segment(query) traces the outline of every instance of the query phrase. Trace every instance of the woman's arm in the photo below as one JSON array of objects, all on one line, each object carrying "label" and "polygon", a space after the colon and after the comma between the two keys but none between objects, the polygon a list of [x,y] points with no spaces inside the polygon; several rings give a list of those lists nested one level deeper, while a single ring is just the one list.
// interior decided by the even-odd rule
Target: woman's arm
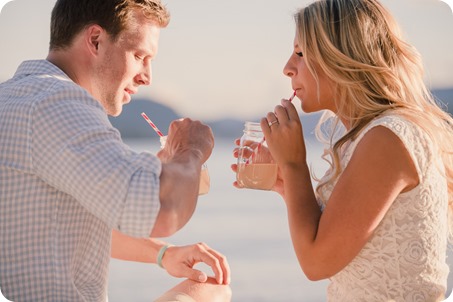
[{"label": "woman's arm", "polygon": [[384,127],[373,128],[366,134],[358,145],[348,165],[341,175],[323,212],[318,207],[305,158],[304,142],[294,136],[302,137],[301,128],[295,121],[298,117],[294,107],[285,102],[286,108],[280,107],[275,110],[280,123],[279,127],[273,126],[271,131],[265,131],[267,141],[274,157],[278,162],[282,175],[290,229],[293,245],[300,264],[309,279],[316,280],[332,277],[352,261],[372,235],[398,194],[413,188],[418,184],[418,175],[411,158],[400,139],[391,131]]}]

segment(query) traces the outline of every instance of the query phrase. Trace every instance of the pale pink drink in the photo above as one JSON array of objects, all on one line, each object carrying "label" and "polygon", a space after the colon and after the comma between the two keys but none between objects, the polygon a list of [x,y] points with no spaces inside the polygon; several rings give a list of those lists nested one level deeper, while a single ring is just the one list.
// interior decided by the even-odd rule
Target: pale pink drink
[{"label": "pale pink drink", "polygon": [[243,136],[241,137],[238,158],[238,164],[236,178],[239,186],[245,188],[265,190],[271,190],[275,184],[277,177],[277,166],[268,150],[267,145],[263,138],[264,137],[259,123],[250,122],[246,122]]},{"label": "pale pink drink", "polygon": [[[204,163],[201,168],[200,180],[199,185],[199,195],[203,195],[208,193],[210,188],[210,177],[208,171],[208,169],[206,163]],[[164,148],[166,142],[167,136],[161,136],[160,138],[161,148]]]}]

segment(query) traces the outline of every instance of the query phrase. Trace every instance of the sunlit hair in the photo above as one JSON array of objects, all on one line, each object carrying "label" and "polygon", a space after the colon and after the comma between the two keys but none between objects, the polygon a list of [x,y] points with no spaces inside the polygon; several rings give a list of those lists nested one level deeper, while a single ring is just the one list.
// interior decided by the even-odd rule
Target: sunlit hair
[{"label": "sunlit hair", "polygon": [[[347,142],[356,138],[364,127],[374,118],[392,110],[424,129],[437,145],[445,166],[449,193],[449,206],[450,238],[453,232],[453,118],[443,110],[430,93],[424,82],[424,71],[420,54],[410,45],[403,40],[399,27],[386,9],[377,0],[322,0],[313,3],[296,14],[296,38],[307,65],[313,76],[317,78],[315,70],[317,68],[326,74],[336,85],[334,92],[337,111],[335,115],[330,112],[324,113],[317,128],[317,138],[330,145],[326,159],[330,156],[331,176],[327,181],[318,185],[318,193],[321,187],[334,181],[342,171],[339,158],[339,150]],[[348,132],[340,123],[341,118],[351,122]]]},{"label": "sunlit hair", "polygon": [[143,16],[160,27],[166,27],[170,20],[170,15],[167,9],[161,4],[160,0],[57,0],[57,1],[52,11],[51,22],[50,50],[63,49],[70,46],[75,36],[84,28],[89,25],[96,24],[100,26],[109,33],[114,42],[123,30],[128,29],[127,26],[133,24],[134,12],[138,11],[143,13]]}]

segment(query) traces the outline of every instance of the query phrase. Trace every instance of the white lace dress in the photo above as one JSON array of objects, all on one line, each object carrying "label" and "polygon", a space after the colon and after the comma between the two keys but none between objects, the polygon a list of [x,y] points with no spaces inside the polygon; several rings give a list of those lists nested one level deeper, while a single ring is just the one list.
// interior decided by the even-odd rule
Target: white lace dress
[{"label": "white lace dress", "polygon": [[[444,168],[439,158],[435,153],[429,137],[413,124],[396,115],[386,115],[375,120],[362,131],[359,137],[345,148],[340,156],[343,169],[347,166],[356,146],[364,135],[372,128],[378,126],[385,126],[396,134],[405,145],[416,167],[420,182],[418,186],[409,192],[400,194],[394,202],[371,238],[357,256],[340,272],[331,278],[328,288],[328,302],[346,302],[363,301],[370,302],[393,301],[424,302],[437,301],[445,294],[449,269],[446,263],[448,194],[446,178],[442,175]],[[318,198],[321,206],[325,206],[336,182],[331,185],[323,187]]]}]

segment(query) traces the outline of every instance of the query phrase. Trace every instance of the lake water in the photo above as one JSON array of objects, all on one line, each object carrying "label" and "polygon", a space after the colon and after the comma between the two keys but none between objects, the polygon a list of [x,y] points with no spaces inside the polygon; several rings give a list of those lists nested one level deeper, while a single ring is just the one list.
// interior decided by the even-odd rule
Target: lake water
[{"label": "lake water", "polygon": [[[172,244],[185,245],[203,241],[227,256],[232,273],[233,302],[317,302],[326,301],[326,289],[328,281],[311,282],[306,278],[300,268],[291,244],[284,201],[274,192],[261,191],[245,189],[239,190],[232,186],[235,176],[229,166],[236,161],[231,154],[234,147],[232,140],[217,139],[215,148],[211,157],[207,163],[211,179],[211,191],[206,195],[200,196],[197,208],[191,220],[183,229],[173,236],[164,239]],[[163,270],[154,265],[113,260],[111,261],[109,288],[109,302],[135,302],[150,301],[183,280],[171,277]],[[321,147],[316,143],[307,143],[308,159],[317,175],[321,177],[327,165],[320,159]],[[159,146],[157,136],[155,141],[126,141],[130,146],[137,150],[158,151]],[[450,276],[449,285],[453,283]],[[203,271],[207,268],[202,266]]]}]

